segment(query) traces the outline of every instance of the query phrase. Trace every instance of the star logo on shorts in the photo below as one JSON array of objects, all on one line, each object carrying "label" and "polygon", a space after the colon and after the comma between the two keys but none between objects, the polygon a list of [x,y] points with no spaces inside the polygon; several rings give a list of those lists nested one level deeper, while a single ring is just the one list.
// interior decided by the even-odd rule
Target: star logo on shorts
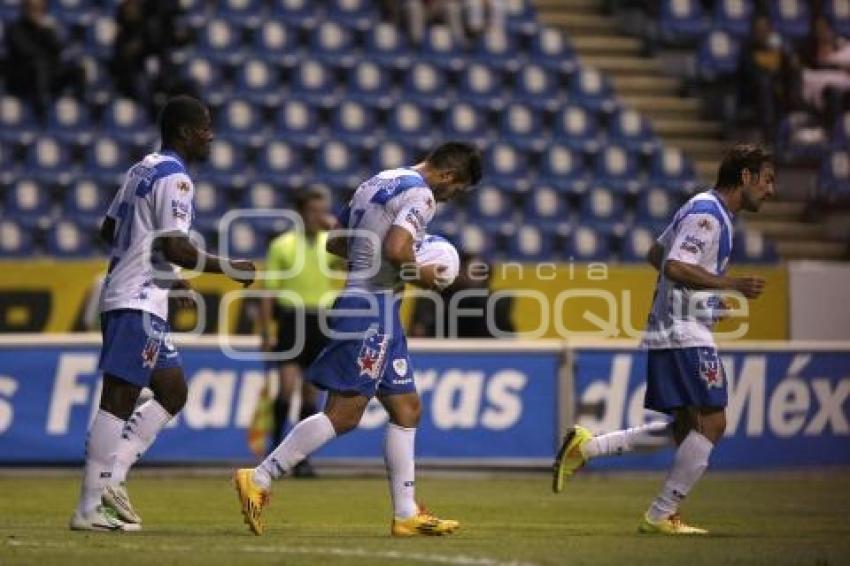
[{"label": "star logo on shorts", "polygon": [[372,379],[379,379],[382,370],[388,344],[388,337],[384,334],[379,333],[376,325],[372,325],[367,331],[356,360],[360,371],[360,375],[365,375]]}]

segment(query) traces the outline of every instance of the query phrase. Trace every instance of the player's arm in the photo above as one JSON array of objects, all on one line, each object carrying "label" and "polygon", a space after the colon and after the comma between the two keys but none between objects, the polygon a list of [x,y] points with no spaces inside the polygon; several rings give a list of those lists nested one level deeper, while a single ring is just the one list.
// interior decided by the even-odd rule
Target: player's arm
[{"label": "player's arm", "polygon": [[654,267],[656,271],[661,271],[664,254],[664,248],[658,241],[654,242],[647,255],[647,261]]},{"label": "player's arm", "polygon": [[330,234],[326,242],[326,250],[333,255],[343,258],[347,258],[348,246],[348,236],[342,235],[341,231],[347,229],[351,211],[350,206],[346,206],[337,218],[329,214],[324,223],[323,229],[330,232],[335,230],[336,234]]},{"label": "player's arm", "polygon": [[116,220],[110,216],[106,216],[103,221],[99,232],[100,237],[103,242],[111,246],[115,244],[115,238]]},{"label": "player's arm", "polygon": [[425,187],[410,190],[405,198],[399,203],[399,207],[395,214],[395,219],[383,242],[383,256],[404,273],[405,266],[409,265],[414,267],[415,278],[410,282],[427,289],[441,288],[443,273],[446,267],[437,265],[416,266],[416,261],[414,249],[414,239],[416,235],[424,232],[425,228],[435,213],[435,207],[432,193]]}]

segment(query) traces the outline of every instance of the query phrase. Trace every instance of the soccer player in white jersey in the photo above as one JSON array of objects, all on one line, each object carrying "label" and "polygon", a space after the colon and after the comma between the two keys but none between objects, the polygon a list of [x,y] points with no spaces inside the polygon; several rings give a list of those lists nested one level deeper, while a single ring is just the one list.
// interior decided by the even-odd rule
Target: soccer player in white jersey
[{"label": "soccer player in white jersey", "polygon": [[[89,429],[84,476],[79,501],[70,523],[71,530],[139,531],[142,522],[130,503],[124,484],[129,467],[147,450],[159,432],[185,404],[187,389],[178,353],[171,342],[167,317],[169,290],[188,288],[177,276],[172,265],[215,273],[227,273],[232,279],[249,286],[254,278],[254,266],[250,261],[219,258],[198,249],[188,236],[193,216],[193,185],[186,168],[189,163],[207,158],[213,136],[209,111],[200,101],[184,95],[169,99],[160,115],[162,148],[131,167],[109,208],[100,233],[111,246],[111,257],[101,299],[101,328],[103,339],[99,367],[104,373],[99,409]],[[135,408],[142,387],[150,387],[154,397]]]},{"label": "soccer player in white jersey", "polygon": [[575,426],[567,433],[554,465],[553,489],[557,493],[563,489],[565,481],[589,459],[632,452],[644,452],[668,446],[677,446],[672,467],[660,492],[647,511],[639,528],[640,532],[675,535],[706,534],[706,530],[685,525],[678,512],[679,505],[706,470],[712,449],[724,434],[726,421],[727,382],[712,334],[712,328],[726,306],[720,295],[724,291],[738,292],[748,299],[756,299],[762,292],[765,281],[756,277],[728,277],[725,273],[733,242],[733,217],[741,210],[757,212],[764,200],[774,196],[774,171],[771,156],[758,146],[738,144],[728,152],[721,163],[715,188],[695,196],[682,206],[649,252],[648,260],[659,272],[655,295],[642,345],[648,350],[645,408],[673,415],[672,423],[658,422],[595,436],[582,426]]},{"label": "soccer player in white jersey", "polygon": [[[458,529],[458,521],[438,519],[415,501],[414,439],[421,412],[420,400],[415,387],[406,339],[399,319],[400,291],[403,287],[402,269],[415,264],[414,241],[422,238],[435,211],[436,201],[449,201],[481,180],[481,159],[477,149],[465,143],[447,143],[438,147],[422,162],[412,167],[383,171],[360,185],[340,218],[341,225],[351,231],[345,237],[328,239],[328,251],[348,258],[349,272],[345,290],[339,295],[330,313],[330,343],[307,370],[307,379],[329,393],[324,411],[299,422],[281,443],[258,467],[238,470],[233,477],[245,521],[256,535],[263,533],[262,513],[267,503],[272,481],[291,474],[294,465],[333,439],[356,428],[370,399],[376,395],[390,416],[383,447],[393,507],[392,536],[447,535]],[[414,282],[426,288],[440,288],[447,275],[435,265],[421,266]]]}]

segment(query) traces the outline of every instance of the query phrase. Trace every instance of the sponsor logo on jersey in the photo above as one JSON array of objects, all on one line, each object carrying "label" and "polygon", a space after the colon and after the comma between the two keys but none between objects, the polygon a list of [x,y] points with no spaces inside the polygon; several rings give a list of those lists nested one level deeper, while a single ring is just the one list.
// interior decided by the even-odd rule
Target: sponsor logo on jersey
[{"label": "sponsor logo on jersey", "polygon": [[190,212],[190,208],[188,203],[178,200],[172,200],[171,203],[173,217],[177,219],[184,220],[188,218]]},{"label": "sponsor logo on jersey", "polygon": [[680,248],[690,253],[695,254],[704,253],[705,251],[706,242],[696,237],[691,235],[687,235],[684,240],[680,246]]},{"label": "sponsor logo on jersey", "polygon": [[406,220],[411,224],[418,230],[423,229],[426,223],[423,215],[419,210],[414,208],[409,211],[407,215]]}]

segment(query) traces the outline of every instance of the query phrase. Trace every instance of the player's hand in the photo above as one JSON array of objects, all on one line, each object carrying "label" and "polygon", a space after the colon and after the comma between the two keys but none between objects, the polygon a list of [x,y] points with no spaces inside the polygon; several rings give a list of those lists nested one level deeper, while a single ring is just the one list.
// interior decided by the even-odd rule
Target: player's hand
[{"label": "player's hand", "polygon": [[735,279],[734,289],[742,294],[749,299],[757,299],[762,293],[765,286],[765,280],[759,277],[749,276]]},{"label": "player's hand", "polygon": [[187,281],[181,278],[177,278],[173,283],[171,287],[171,291],[179,291],[182,293],[175,298],[176,303],[179,308],[188,309],[195,307],[195,302],[192,297],[187,295],[187,293],[193,290]]},{"label": "player's hand", "polygon": [[248,287],[254,282],[256,274],[256,268],[253,262],[249,260],[230,260],[230,266],[236,273],[228,274],[233,280],[243,285],[243,287]]}]

